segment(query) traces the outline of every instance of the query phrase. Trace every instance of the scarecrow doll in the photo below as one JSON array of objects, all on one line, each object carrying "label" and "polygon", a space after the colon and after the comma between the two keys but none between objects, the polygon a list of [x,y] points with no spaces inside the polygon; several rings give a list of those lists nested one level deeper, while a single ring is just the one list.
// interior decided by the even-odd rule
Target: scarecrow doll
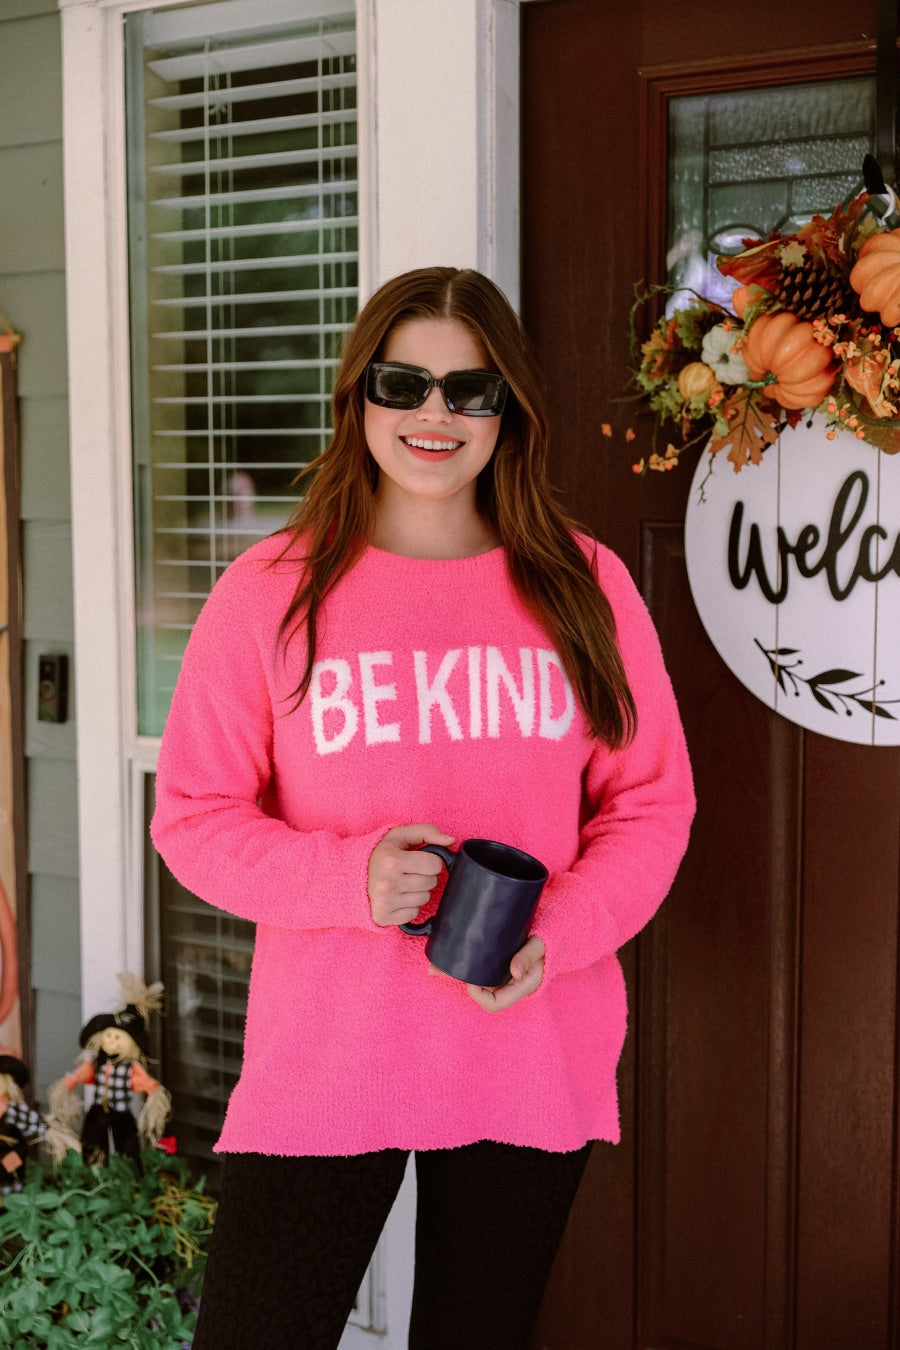
[{"label": "scarecrow doll", "polygon": [[24,1155],[28,1146],[45,1142],[58,1162],[68,1148],[80,1149],[78,1139],[63,1127],[45,1121],[37,1111],[26,1103],[24,1092],[30,1080],[27,1067],[14,1050],[0,1046],[0,1197],[22,1189],[24,1170]]},{"label": "scarecrow doll", "polygon": [[[83,1156],[91,1164],[108,1162],[111,1149],[139,1161],[141,1147],[156,1145],[172,1109],[170,1093],[147,1071],[149,1014],[161,1008],[162,984],[147,986],[135,975],[127,973],[118,976],[124,1004],[120,1011],[97,1014],[81,1028],[79,1041],[84,1053],[76,1068],[50,1087],[50,1102],[53,1113],[74,1124],[81,1112],[69,1094],[79,1085],[94,1087],[94,1097],[80,1127]],[[130,1108],[133,1096],[144,1093],[145,1101],[137,1119]]]}]

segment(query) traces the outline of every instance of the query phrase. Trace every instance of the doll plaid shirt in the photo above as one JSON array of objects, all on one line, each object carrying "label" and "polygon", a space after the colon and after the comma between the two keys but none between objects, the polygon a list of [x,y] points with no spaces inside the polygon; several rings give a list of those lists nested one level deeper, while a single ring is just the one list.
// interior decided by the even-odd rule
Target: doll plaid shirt
[{"label": "doll plaid shirt", "polygon": [[133,1061],[114,1062],[107,1060],[102,1066],[98,1066],[95,1071],[95,1103],[107,1110],[117,1112],[129,1110],[132,1093],[131,1082],[131,1073]]},{"label": "doll plaid shirt", "polygon": [[65,1077],[66,1084],[70,1089],[78,1083],[95,1085],[94,1104],[102,1106],[107,1111],[120,1112],[129,1110],[131,1097],[134,1092],[150,1093],[159,1085],[138,1060],[112,1061],[101,1054],[96,1064],[86,1061],[79,1065],[74,1072]]},{"label": "doll plaid shirt", "polygon": [[10,1127],[27,1140],[32,1141],[43,1139],[45,1127],[39,1113],[24,1103],[10,1102],[6,1110],[0,1118],[0,1138],[5,1142],[2,1131],[6,1127]]}]

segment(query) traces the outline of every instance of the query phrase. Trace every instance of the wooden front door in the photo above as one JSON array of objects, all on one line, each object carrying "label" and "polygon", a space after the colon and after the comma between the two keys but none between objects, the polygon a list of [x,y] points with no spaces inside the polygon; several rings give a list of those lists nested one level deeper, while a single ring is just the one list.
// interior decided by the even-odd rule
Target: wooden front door
[{"label": "wooden front door", "polygon": [[848,7],[839,0],[765,0],[735,8],[706,0],[675,6],[640,0],[535,0],[523,6],[523,313],[546,374],[555,445],[555,476],[573,513],[623,557],[638,580],[659,628],[691,746],[700,806],[690,850],[671,896],[651,926],[624,954],[632,1021],[621,1073],[623,1143],[596,1147],[544,1304],[533,1350],[892,1350],[900,1344],[898,1134],[898,894],[900,890],[900,751],[858,747],[807,732],[771,713],[731,676],[700,624],[687,586],[682,527],[694,458],[672,474],[635,477],[629,463],[645,450],[650,424],[639,419],[634,447],[602,437],[600,423],[616,419],[629,365],[628,320],[636,280],[665,280],[665,102],[669,93],[875,74],[876,0]]}]

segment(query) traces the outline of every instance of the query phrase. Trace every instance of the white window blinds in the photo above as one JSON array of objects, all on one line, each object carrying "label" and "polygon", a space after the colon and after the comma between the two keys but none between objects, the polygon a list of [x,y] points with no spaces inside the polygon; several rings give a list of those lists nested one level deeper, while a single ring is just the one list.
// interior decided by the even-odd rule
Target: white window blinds
[{"label": "white window blinds", "polygon": [[265,0],[227,2],[173,10],[136,12],[126,16],[129,242],[136,545],[139,732],[160,735],[190,628],[219,573],[238,552],[285,522],[296,496],[291,481],[328,438],[330,390],[341,342],[357,309],[358,209],[354,17],[325,0],[276,7]]}]

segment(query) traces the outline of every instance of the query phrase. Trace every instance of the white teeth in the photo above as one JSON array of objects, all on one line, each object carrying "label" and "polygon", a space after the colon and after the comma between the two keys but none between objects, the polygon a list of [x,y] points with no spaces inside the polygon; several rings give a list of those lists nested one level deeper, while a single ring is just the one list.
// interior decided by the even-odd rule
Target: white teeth
[{"label": "white teeth", "polygon": [[433,440],[414,437],[403,437],[404,441],[411,447],[423,449],[427,451],[449,451],[457,449],[462,445],[462,441]]}]

